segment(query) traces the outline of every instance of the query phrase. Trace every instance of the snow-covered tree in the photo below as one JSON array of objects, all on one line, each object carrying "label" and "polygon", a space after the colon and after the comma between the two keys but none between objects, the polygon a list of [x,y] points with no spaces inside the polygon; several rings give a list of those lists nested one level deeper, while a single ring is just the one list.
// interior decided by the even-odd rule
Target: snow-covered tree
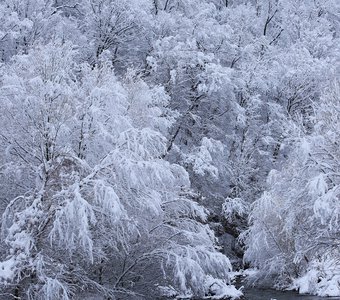
[{"label": "snow-covered tree", "polygon": [[166,134],[176,115],[167,108],[169,98],[161,86],[150,87],[131,71],[122,82],[117,81],[109,62],[102,61],[98,67],[76,64],[77,52],[72,45],[55,42],[32,50],[26,55],[17,56],[1,75],[1,137],[4,156],[3,177],[14,172],[12,184],[5,185],[7,206],[2,217],[2,256],[0,279],[2,289],[15,297],[25,297],[29,299],[72,299],[79,293],[84,297],[90,294],[112,297],[130,297],[151,296],[153,290],[188,295],[241,295],[230,283],[228,272],[232,269],[228,259],[214,249],[214,236],[206,223],[206,211],[193,200],[195,195],[191,193],[188,175],[183,168],[162,159],[167,145]]},{"label": "snow-covered tree", "polygon": [[267,280],[267,284],[282,288],[292,287],[297,289],[302,293],[309,293],[324,296],[340,296],[339,273],[340,266],[339,247],[340,229],[339,219],[340,213],[339,196],[340,180],[339,182],[340,155],[338,146],[340,122],[339,118],[340,96],[339,84],[335,83],[323,94],[320,106],[316,107],[315,130],[311,136],[302,136],[299,140],[297,149],[291,153],[287,166],[281,171],[272,171],[269,177],[267,190],[260,199],[255,202],[251,215],[251,226],[246,236],[247,249],[244,257],[259,269],[255,279]]}]

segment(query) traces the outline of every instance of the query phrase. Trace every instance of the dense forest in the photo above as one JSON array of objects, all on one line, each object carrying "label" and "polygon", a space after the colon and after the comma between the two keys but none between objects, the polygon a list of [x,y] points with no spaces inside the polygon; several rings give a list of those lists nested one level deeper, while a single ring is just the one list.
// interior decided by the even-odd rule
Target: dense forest
[{"label": "dense forest", "polygon": [[55,300],[86,299],[121,299],[130,300],[173,298],[242,299],[242,290],[233,285],[234,272],[248,269],[247,284],[324,296],[340,296],[340,1],[334,0],[0,0],[0,260],[0,299]]}]

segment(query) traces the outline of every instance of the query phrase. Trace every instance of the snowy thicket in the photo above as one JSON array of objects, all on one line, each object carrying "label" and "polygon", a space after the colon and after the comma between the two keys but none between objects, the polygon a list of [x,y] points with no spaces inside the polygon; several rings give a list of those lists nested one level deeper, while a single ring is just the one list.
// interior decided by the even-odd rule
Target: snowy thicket
[{"label": "snowy thicket", "polygon": [[340,132],[340,89],[337,81],[323,95],[315,117],[315,131],[309,136],[299,138],[298,147],[291,154],[288,164],[280,172],[272,171],[269,176],[267,190],[259,200],[255,201],[251,215],[251,226],[246,235],[247,250],[244,257],[260,269],[256,275],[257,279],[264,280],[268,282],[274,281],[278,287],[290,287],[298,289],[302,293],[309,293],[324,296],[340,296],[340,257],[339,253],[340,237],[340,150],[339,146]]},{"label": "snowy thicket", "polygon": [[204,284],[218,278],[217,284],[228,291],[230,264],[228,259],[214,250],[214,237],[206,222],[206,210],[195,203],[187,173],[182,167],[169,163],[161,158],[166,150],[166,140],[165,135],[177,115],[167,108],[169,97],[161,86],[150,87],[131,71],[120,82],[114,75],[111,64],[103,61],[93,68],[86,64],[77,63],[79,53],[72,44],[55,42],[42,46],[33,47],[27,55],[18,55],[2,69],[1,102],[2,178],[9,177],[13,178],[2,187],[8,194],[8,203],[3,213],[1,229],[2,259],[0,266],[0,283],[3,290],[16,296],[31,299],[72,299],[80,293],[115,297],[118,293],[130,299],[134,293],[154,293],[155,285],[167,287],[169,283],[178,294],[209,295],[210,285]]},{"label": "snowy thicket", "polygon": [[231,266],[228,258],[222,255],[214,233],[241,236],[237,249],[244,245],[248,262],[258,268],[256,282],[274,282],[277,287],[299,288],[301,292],[325,295],[336,294],[339,288],[338,227],[339,205],[338,184],[339,93],[336,79],[339,75],[339,52],[340,6],[337,0],[84,0],[0,0],[0,206],[1,222],[0,259],[0,284],[5,298],[62,299],[88,296],[133,299],[154,298],[160,294],[176,297],[186,296],[239,297],[240,293],[230,283],[229,273]]}]

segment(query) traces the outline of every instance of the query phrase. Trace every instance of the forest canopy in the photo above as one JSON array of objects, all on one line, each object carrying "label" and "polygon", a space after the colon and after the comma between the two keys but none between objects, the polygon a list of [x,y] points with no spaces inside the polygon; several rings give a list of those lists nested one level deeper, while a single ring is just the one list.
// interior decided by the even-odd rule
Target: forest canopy
[{"label": "forest canopy", "polygon": [[0,299],[64,300],[71,299],[152,299],[158,297],[224,299],[241,299],[242,291],[233,284],[235,272],[245,268],[254,268],[247,280],[250,284],[323,296],[340,296],[340,41],[340,3],[336,0],[122,0],[0,0],[0,238]]}]

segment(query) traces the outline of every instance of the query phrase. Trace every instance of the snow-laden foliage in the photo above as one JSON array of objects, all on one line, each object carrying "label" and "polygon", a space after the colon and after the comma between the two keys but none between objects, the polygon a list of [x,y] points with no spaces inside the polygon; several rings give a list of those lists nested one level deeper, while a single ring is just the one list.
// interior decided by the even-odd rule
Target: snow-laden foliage
[{"label": "snow-laden foliage", "polygon": [[[155,36],[151,41],[144,74],[146,80],[161,82],[172,96],[171,106],[180,110],[181,115],[173,126],[166,159],[178,162],[188,170],[193,186],[202,196],[202,200],[213,213],[220,215],[222,205],[228,199],[238,199],[250,203],[259,197],[264,188],[266,176],[272,168],[280,167],[290,149],[288,143],[291,133],[289,123],[303,115],[309,129],[308,117],[311,113],[312,101],[318,101],[320,92],[331,76],[336,50],[337,38],[334,34],[338,21],[329,15],[330,8],[337,11],[338,7],[332,0],[322,3],[304,1],[249,1],[156,1],[155,5],[155,21],[152,29]],[[207,153],[202,146],[204,139],[221,142],[220,153]],[[293,16],[297,22],[290,21]]]},{"label": "snow-laden foliage", "polygon": [[339,247],[340,238],[339,234],[340,230],[340,179],[339,175],[340,167],[340,155],[338,142],[340,137],[340,96],[339,85],[336,83],[331,85],[324,95],[315,117],[315,132],[310,136],[301,138],[300,145],[291,155],[288,165],[281,171],[272,171],[268,180],[268,188],[261,198],[254,203],[251,215],[251,226],[246,235],[247,250],[244,257],[259,269],[256,279],[272,282],[279,287],[287,287],[291,285],[302,293],[309,293],[324,296],[340,296],[339,270],[340,266]]},{"label": "snow-laden foliage", "polygon": [[187,172],[178,165],[169,163],[162,158],[166,150],[167,140],[165,135],[177,115],[167,108],[169,98],[162,87],[150,87],[132,71],[120,82],[113,73],[111,64],[103,61],[96,67],[76,63],[79,53],[72,44],[55,42],[31,50],[27,55],[16,56],[11,63],[1,70],[1,145],[4,157],[10,163],[3,166],[3,176],[12,170],[23,174],[6,187],[9,202],[3,213],[1,229],[2,250],[0,268],[0,282],[2,290],[27,299],[74,299],[79,293],[84,296],[92,292],[98,296],[113,297],[117,295],[129,298],[151,295],[157,283],[166,286],[171,284],[179,294],[204,296],[209,293],[209,287],[204,283],[214,277],[224,290],[231,289],[228,273],[231,269],[229,259],[214,250],[214,235],[205,223],[207,211],[193,201],[196,196],[190,192],[190,184]]},{"label": "snow-laden foliage", "polygon": [[[326,274],[319,283],[328,291],[327,282],[337,282],[329,266],[335,262],[330,249],[339,242],[333,235],[338,226],[337,175],[326,171],[337,167],[337,106],[330,106],[331,81],[339,75],[339,1],[281,0],[25,0],[0,0],[0,213],[2,217],[0,251],[2,284],[6,285],[3,297],[58,298],[92,297],[119,298],[156,298],[155,291],[174,296],[194,295],[219,298],[228,293],[235,296],[228,282],[229,261],[214,248],[241,257],[242,249],[235,239],[247,226],[247,216],[251,212],[252,227],[247,238],[247,254],[281,286],[300,285],[303,291],[315,293],[313,288],[299,280],[305,274],[313,283],[316,268]],[[210,227],[222,238],[218,246]],[[329,235],[326,240],[318,241],[326,231]],[[256,223],[256,216],[264,220]]]}]

